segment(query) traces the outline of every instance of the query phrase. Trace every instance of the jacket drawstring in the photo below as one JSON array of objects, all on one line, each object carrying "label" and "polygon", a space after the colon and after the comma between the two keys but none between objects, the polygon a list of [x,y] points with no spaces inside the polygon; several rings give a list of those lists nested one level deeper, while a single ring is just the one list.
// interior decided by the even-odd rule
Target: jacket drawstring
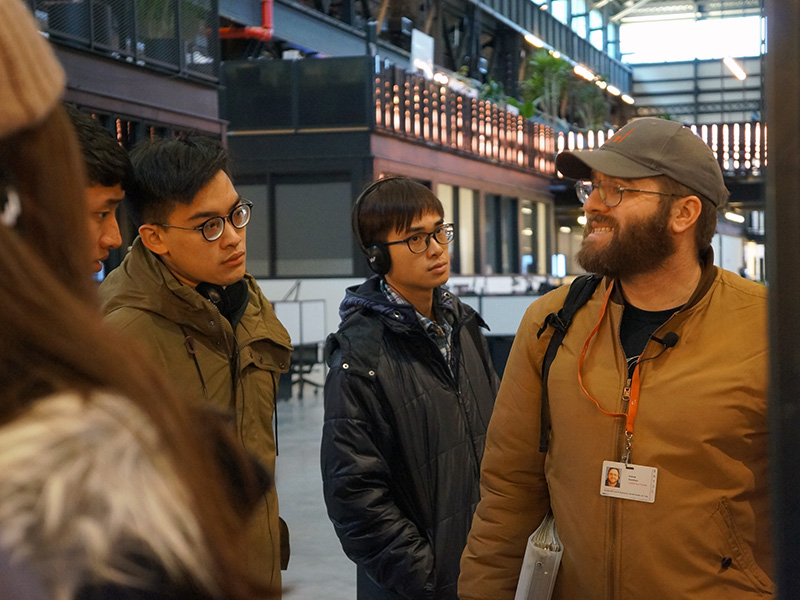
[{"label": "jacket drawstring", "polygon": [[206,384],[199,364],[197,358],[195,343],[194,338],[190,336],[184,327],[180,326],[181,331],[184,335],[184,345],[188,353],[192,358],[194,364],[203,390],[204,396],[208,399],[208,394]]}]

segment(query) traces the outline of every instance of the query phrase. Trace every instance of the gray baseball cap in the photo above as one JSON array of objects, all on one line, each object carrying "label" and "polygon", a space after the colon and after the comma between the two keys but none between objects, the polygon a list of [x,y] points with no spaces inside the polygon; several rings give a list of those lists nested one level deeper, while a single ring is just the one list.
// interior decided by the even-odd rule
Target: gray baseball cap
[{"label": "gray baseball cap", "polygon": [[565,176],[574,179],[590,179],[593,170],[612,177],[634,179],[666,175],[708,199],[718,208],[727,202],[729,192],[725,187],[721,170],[712,150],[688,128],[679,123],[663,119],[647,117],[633,120],[618,131],[598,149],[561,152],[556,158],[556,167]]}]

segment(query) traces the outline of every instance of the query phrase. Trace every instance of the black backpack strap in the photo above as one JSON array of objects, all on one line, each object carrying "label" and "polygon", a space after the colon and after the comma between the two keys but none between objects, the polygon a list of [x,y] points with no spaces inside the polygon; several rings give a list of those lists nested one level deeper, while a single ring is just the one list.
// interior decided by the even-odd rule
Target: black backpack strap
[{"label": "black backpack strap", "polygon": [[549,434],[551,426],[550,421],[548,390],[548,379],[550,367],[565,336],[575,314],[592,296],[602,277],[594,274],[578,276],[572,283],[563,305],[559,311],[548,314],[537,334],[538,339],[548,327],[552,326],[554,330],[543,359],[542,368],[541,418],[539,451],[546,453],[548,448]]}]

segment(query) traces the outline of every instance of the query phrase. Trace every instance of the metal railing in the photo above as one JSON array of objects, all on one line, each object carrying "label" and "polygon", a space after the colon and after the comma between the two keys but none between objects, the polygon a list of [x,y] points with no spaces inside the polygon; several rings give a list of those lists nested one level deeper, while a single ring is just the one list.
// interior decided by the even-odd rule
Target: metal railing
[{"label": "metal railing", "polygon": [[568,26],[555,17],[548,11],[539,10],[541,6],[529,0],[480,0],[475,3],[485,11],[504,21],[515,24],[521,29],[537,36],[544,42],[556,50],[604,77],[607,82],[617,87],[625,93],[630,91],[632,83],[632,68],[599,49]]},{"label": "metal railing", "polygon": [[445,84],[408,73],[397,67],[383,64],[376,69],[374,86],[375,128],[383,132],[508,166],[549,174],[554,173],[555,140],[553,128],[523,117],[494,103],[458,93]]},{"label": "metal railing", "polygon": [[[557,152],[567,149],[597,148],[613,134],[613,130],[582,130],[557,131],[547,124],[527,119],[496,104],[457,93],[444,84],[407,73],[396,67],[381,66],[376,69],[374,95],[376,128],[412,140],[472,155],[479,158],[548,175],[555,174],[554,157]],[[767,127],[759,122],[691,125],[692,130],[712,148],[725,175],[731,177],[759,177],[767,161]]]},{"label": "metal railing", "polygon": [[[597,48],[593,44],[531,0],[470,0],[462,5],[460,9],[464,14],[468,13],[467,5],[473,4],[478,14],[483,13],[479,20],[489,20],[501,23],[517,32],[521,37],[527,33],[535,34],[544,43],[602,76],[609,83],[628,93],[632,84],[632,68]],[[356,28],[360,31],[364,29],[367,21],[376,17],[365,13],[358,3],[348,0],[344,2],[304,2],[300,0],[292,0],[295,5],[306,7],[313,6],[316,10]],[[422,23],[415,23],[415,14],[410,5],[404,17],[410,20],[415,27],[423,30]]]},{"label": "metal railing", "polygon": [[27,0],[40,28],[54,42],[90,51],[134,64],[177,74],[184,77],[217,82],[219,69],[218,0],[81,0],[73,2],[46,0]]},{"label": "metal railing", "polygon": [[[696,125],[690,125],[691,129],[712,149],[725,176],[735,178],[761,177],[767,162],[767,126],[760,122],[746,122],[742,123],[728,123]],[[557,133],[557,145],[558,151],[584,148],[589,149],[598,147],[613,134],[613,130],[604,130],[583,132],[575,130]]]}]

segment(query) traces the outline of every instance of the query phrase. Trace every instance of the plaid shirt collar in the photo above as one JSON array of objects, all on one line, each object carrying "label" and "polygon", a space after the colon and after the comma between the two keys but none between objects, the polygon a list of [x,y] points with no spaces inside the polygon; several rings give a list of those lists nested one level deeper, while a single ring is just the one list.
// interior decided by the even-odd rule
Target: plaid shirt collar
[{"label": "plaid shirt collar", "polygon": [[[452,322],[453,317],[452,312],[445,303],[445,310],[442,311],[444,318],[438,323],[426,317],[419,312],[415,310],[418,319],[427,335],[435,342],[448,366],[452,370],[451,362]],[[388,301],[395,304],[410,305],[410,303],[403,298],[387,283],[385,279],[381,279],[380,284],[381,290]]]}]

